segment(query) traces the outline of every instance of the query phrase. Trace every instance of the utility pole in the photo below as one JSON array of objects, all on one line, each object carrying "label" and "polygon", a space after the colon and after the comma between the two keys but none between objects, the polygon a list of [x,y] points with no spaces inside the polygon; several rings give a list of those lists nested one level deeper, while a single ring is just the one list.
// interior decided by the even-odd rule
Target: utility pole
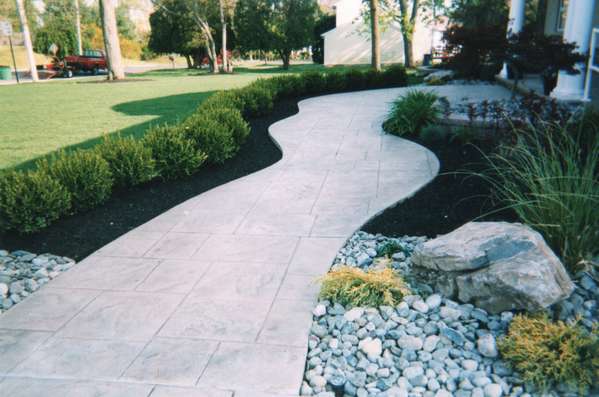
[{"label": "utility pole", "polygon": [[16,4],[21,26],[21,29],[26,50],[28,61],[30,68],[32,81],[36,82],[39,80],[37,71],[35,61],[32,44],[25,8],[23,0],[16,0]]},{"label": "utility pole", "polygon": [[75,14],[76,40],[77,38],[77,55],[82,55],[83,50],[82,49],[81,27],[81,17],[80,13],[79,0],[74,0]]}]

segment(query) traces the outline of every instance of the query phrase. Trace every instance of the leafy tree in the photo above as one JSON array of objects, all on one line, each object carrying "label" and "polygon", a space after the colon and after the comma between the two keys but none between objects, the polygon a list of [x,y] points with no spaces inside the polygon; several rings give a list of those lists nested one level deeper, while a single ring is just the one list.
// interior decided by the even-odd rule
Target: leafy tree
[{"label": "leafy tree", "polygon": [[241,47],[248,50],[274,51],[282,60],[285,69],[289,67],[292,51],[301,49],[309,45],[314,30],[318,9],[316,0],[239,0],[236,16],[236,25]]},{"label": "leafy tree", "polygon": [[450,26],[445,33],[445,38],[449,51],[455,51],[456,55],[452,57],[449,65],[464,77],[473,78],[492,79],[501,67],[507,46],[507,39],[508,11],[506,3],[494,0],[454,0],[452,7],[449,12]]},{"label": "leafy tree", "polygon": [[45,4],[45,11],[42,15],[43,25],[35,31],[34,44],[35,52],[48,54],[50,46],[55,43],[58,47],[58,51],[56,55],[61,58],[67,55],[74,54],[77,50],[77,41],[74,3],[70,0],[48,0]]}]

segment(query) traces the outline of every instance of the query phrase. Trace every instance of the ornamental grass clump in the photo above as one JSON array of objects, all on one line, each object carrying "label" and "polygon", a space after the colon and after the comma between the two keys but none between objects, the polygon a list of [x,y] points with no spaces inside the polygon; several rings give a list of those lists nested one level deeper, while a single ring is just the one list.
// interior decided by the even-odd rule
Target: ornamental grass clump
[{"label": "ornamental grass clump", "polygon": [[576,271],[580,262],[591,258],[599,252],[599,136],[583,131],[580,125],[569,123],[564,126],[546,124],[518,130],[515,144],[505,144],[498,153],[489,156],[490,169],[482,175],[492,185],[494,197],[505,206],[514,210],[522,222],[538,230],[552,247],[561,257],[571,271]]},{"label": "ornamental grass clump", "polygon": [[388,118],[383,124],[384,130],[389,133],[400,136],[418,136],[423,128],[437,122],[442,112],[439,103],[439,98],[435,93],[431,92],[417,90],[413,90],[408,92],[405,96],[401,97],[394,102]]},{"label": "ornamental grass clump", "polygon": [[401,301],[404,296],[409,294],[409,289],[401,278],[391,269],[365,271],[354,267],[344,266],[330,272],[323,278],[320,294],[320,298],[332,301],[348,307],[377,307],[383,305],[395,306]]},{"label": "ornamental grass clump", "polygon": [[530,382],[543,389],[563,383],[577,387],[582,395],[589,386],[596,385],[599,380],[599,333],[596,328],[591,334],[576,324],[568,325],[560,321],[552,322],[546,317],[529,317],[525,315],[516,315],[510,325],[508,335],[499,341],[498,346],[503,358],[509,362],[520,374],[526,382]]}]

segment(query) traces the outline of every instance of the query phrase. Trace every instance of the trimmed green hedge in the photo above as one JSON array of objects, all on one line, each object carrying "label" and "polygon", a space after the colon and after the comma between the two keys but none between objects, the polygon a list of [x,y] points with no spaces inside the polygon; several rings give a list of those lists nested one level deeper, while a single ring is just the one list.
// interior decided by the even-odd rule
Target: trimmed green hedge
[{"label": "trimmed green hedge", "polygon": [[114,188],[124,189],[147,182],[155,178],[170,179],[185,177],[193,174],[206,162],[219,164],[236,155],[248,137],[250,129],[247,119],[269,115],[277,100],[365,89],[406,86],[408,82],[406,71],[401,65],[387,67],[382,71],[351,69],[343,71],[312,71],[294,75],[284,75],[256,81],[243,88],[217,92],[201,103],[197,110],[186,119],[176,124],[150,127],[141,141],[117,136],[109,138],[93,149],[62,152],[50,159],[40,162],[36,171],[8,171],[0,174],[0,230],[15,230],[20,233],[32,233],[42,229],[69,212],[86,210],[96,207],[108,199]]}]

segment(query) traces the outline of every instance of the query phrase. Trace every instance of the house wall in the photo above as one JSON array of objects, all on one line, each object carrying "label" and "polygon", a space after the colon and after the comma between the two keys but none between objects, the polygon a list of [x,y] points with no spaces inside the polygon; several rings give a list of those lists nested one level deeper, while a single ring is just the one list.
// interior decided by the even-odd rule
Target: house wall
[{"label": "house wall", "polygon": [[[343,0],[336,4],[337,19],[337,28],[323,34],[324,40],[324,65],[352,64],[367,64],[371,62],[371,45],[369,28],[360,16],[362,0]],[[381,32],[381,62],[386,63],[402,63],[404,59],[403,36],[397,24],[392,24]],[[417,23],[414,41],[414,57],[416,62],[422,61],[424,54],[430,52],[433,38],[432,29],[421,20]]]},{"label": "house wall", "polygon": [[[547,5],[547,11],[545,19],[545,35],[562,35],[563,31],[557,31],[559,8],[560,0],[548,0]],[[599,26],[599,2],[596,2],[594,15],[593,26]]]}]

